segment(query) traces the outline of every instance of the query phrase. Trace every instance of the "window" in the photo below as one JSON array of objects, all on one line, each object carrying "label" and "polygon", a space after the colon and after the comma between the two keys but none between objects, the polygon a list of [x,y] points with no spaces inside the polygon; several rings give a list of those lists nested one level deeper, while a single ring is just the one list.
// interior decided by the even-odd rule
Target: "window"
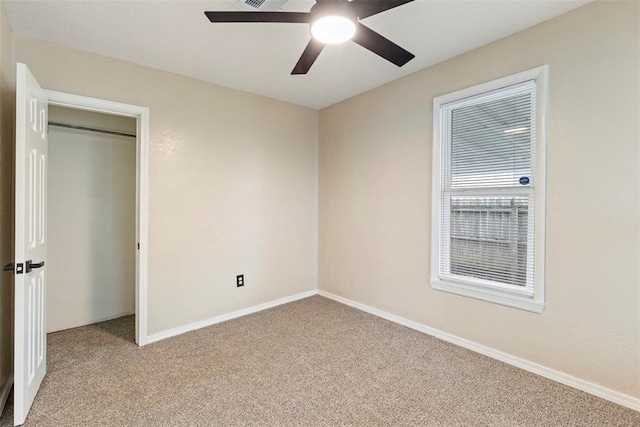
[{"label": "window", "polygon": [[432,247],[431,284],[436,289],[536,312],[544,311],[544,220],[546,91],[548,70],[546,66],[435,98],[434,103]]}]

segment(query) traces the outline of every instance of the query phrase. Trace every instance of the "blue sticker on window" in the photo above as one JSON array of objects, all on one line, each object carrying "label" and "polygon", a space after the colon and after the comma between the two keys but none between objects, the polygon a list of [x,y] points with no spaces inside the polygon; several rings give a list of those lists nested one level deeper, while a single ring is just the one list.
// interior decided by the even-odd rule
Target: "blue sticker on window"
[{"label": "blue sticker on window", "polygon": [[530,181],[529,177],[524,176],[519,178],[519,183],[522,185],[527,185],[531,182]]}]

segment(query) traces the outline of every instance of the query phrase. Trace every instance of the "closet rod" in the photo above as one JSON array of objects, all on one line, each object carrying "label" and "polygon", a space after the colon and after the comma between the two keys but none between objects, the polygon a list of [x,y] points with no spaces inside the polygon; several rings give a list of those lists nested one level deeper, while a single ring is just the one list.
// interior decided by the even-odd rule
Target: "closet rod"
[{"label": "closet rod", "polygon": [[95,132],[108,134],[121,136],[128,137],[136,138],[136,134],[134,134],[123,132],[94,128],[87,127],[75,125],[66,124],[54,122],[48,122],[49,125],[52,126],[65,128]]}]

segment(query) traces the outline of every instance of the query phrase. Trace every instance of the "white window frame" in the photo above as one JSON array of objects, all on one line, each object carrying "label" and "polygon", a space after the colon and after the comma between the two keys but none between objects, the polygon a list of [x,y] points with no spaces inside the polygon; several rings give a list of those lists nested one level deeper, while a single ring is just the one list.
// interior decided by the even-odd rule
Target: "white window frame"
[{"label": "white window frame", "polygon": [[[548,64],[536,68],[434,98],[433,103],[433,132],[432,177],[431,272],[430,282],[433,289],[473,298],[542,314],[545,308],[545,193],[546,185],[546,141],[548,118]],[[442,154],[441,126],[442,120],[441,107],[446,104],[526,82],[532,80],[536,81],[536,95],[535,164],[532,165],[535,175],[534,196],[535,200],[534,207],[535,228],[534,241],[534,265],[535,271],[532,295],[520,294],[512,289],[502,289],[498,286],[483,286],[440,278],[440,227],[442,198],[441,194]]]}]

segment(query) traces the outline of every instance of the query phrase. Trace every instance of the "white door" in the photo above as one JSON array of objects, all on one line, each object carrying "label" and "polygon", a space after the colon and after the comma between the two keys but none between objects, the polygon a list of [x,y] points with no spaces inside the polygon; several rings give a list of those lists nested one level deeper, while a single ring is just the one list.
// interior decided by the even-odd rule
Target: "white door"
[{"label": "white door", "polygon": [[16,78],[16,139],[15,192],[15,316],[14,357],[14,425],[23,424],[46,372],[46,329],[45,320],[47,239],[46,241],[47,137],[47,97],[25,65],[18,62]]}]

